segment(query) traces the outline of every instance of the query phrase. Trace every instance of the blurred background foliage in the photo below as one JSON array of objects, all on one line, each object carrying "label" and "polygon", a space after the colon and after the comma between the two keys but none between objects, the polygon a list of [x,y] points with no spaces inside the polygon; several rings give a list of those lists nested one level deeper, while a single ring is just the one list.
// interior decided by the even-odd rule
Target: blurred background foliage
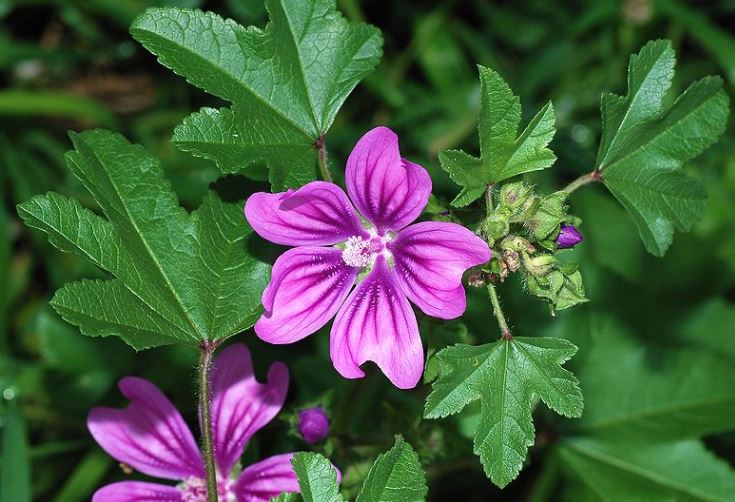
[{"label": "blurred background foliage", "polygon": [[[124,404],[115,384],[123,375],[141,375],[161,386],[194,425],[194,370],[197,354],[184,348],[164,348],[136,354],[117,339],[89,339],[59,319],[46,302],[64,282],[100,273],[75,257],[52,249],[43,236],[21,226],[13,206],[51,189],[93,203],[64,165],[63,154],[70,146],[65,131],[99,126],[118,130],[159,157],[184,207],[194,208],[218,173],[211,163],[177,151],[169,142],[173,127],[195,108],[220,104],[161,66],[128,36],[127,26],[146,6],[172,5],[213,10],[244,25],[264,25],[267,17],[261,0],[0,0],[0,407],[2,434],[0,502],[88,500],[94,489],[106,482],[129,477],[91,440],[84,423],[91,406]],[[671,38],[678,56],[675,86],[680,91],[690,82],[706,74],[721,74],[731,95],[735,81],[735,0],[687,2],[681,0],[493,1],[378,1],[338,0],[339,9],[350,19],[368,21],[383,30],[385,55],[380,65],[350,96],[327,139],[333,171],[341,172],[349,149],[365,130],[381,122],[400,132],[403,154],[431,169],[437,194],[450,200],[458,189],[437,166],[438,149],[456,147],[477,151],[475,131],[479,92],[475,63],[494,67],[521,97],[529,117],[551,98],[557,111],[556,166],[526,178],[544,190],[557,189],[593,167],[600,127],[599,102],[601,90],[624,91],[627,57],[650,39]],[[646,388],[658,373],[683,387],[690,377],[688,358],[669,376],[666,355],[686,346],[688,351],[735,359],[735,141],[731,128],[721,141],[687,168],[710,189],[706,214],[691,234],[678,234],[668,254],[659,260],[647,255],[630,218],[602,186],[587,186],[571,198],[573,211],[584,219],[585,242],[574,251],[582,264],[590,303],[554,318],[514,280],[500,288],[515,333],[526,335],[554,334],[574,340],[582,348],[571,365],[580,378],[588,406],[622,391],[613,387],[622,347],[605,359],[610,380],[593,377],[596,369],[584,366],[596,357],[587,350],[601,323],[643,356],[640,363],[650,366],[641,380],[621,380],[632,391]],[[392,433],[402,433],[416,447],[427,470],[431,501],[459,495],[465,500],[513,500],[600,499],[584,476],[574,476],[574,464],[555,444],[578,425],[537,411],[537,441],[523,474],[502,493],[491,485],[471,451],[472,409],[447,422],[420,422],[427,386],[399,393],[374,371],[363,381],[341,381],[329,364],[326,332],[286,348],[267,346],[249,332],[234,338],[252,349],[259,378],[274,359],[287,362],[293,377],[285,412],[255,438],[244,459],[307,448],[292,430],[293,411],[319,400],[328,404],[333,426],[331,440],[319,447],[343,469],[345,493],[354,493],[375,455],[392,445]],[[468,312],[462,323],[420,320],[430,351],[456,341],[489,342],[498,336],[486,297],[471,291]],[[706,436],[706,445],[730,463],[735,462],[735,435],[717,434]]]}]

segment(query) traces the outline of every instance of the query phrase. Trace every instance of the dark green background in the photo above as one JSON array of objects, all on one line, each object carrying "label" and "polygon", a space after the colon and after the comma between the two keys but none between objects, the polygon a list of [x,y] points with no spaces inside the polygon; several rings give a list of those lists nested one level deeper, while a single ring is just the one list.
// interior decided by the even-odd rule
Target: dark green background
[{"label": "dark green background", "polygon": [[[41,235],[21,226],[13,205],[49,190],[70,194],[92,206],[90,198],[63,165],[63,152],[70,148],[65,131],[101,126],[119,131],[158,155],[184,207],[195,208],[218,173],[213,164],[177,151],[169,142],[173,127],[194,109],[219,103],[162,67],[126,33],[130,21],[148,5],[175,5],[213,10],[246,25],[265,25],[266,15],[261,0],[199,1],[92,0],[24,1],[0,0],[0,392],[0,424],[4,427],[0,502],[88,500],[96,486],[127,477],[94,443],[85,428],[86,414],[93,405],[124,405],[114,382],[130,373],[154,380],[176,403],[193,426],[196,352],[181,348],[165,348],[137,354],[117,340],[88,339],[59,319],[46,303],[55,290],[67,281],[100,274],[82,261],[54,250]],[[735,74],[735,0],[700,2],[632,0],[490,2],[481,0],[433,2],[339,0],[338,7],[350,19],[367,21],[381,28],[385,41],[383,62],[350,96],[327,137],[332,169],[340,178],[347,152],[364,131],[377,124],[387,124],[399,133],[403,155],[431,170],[437,194],[450,199],[458,189],[438,168],[437,150],[456,146],[476,152],[475,120],[479,99],[475,63],[494,67],[522,99],[526,121],[550,98],[555,105],[558,132],[551,146],[560,158],[550,170],[527,177],[542,190],[557,189],[593,167],[599,135],[599,98],[602,90],[624,91],[627,59],[649,39],[671,38],[679,58],[674,88],[681,90],[693,80],[708,74],[722,74],[731,97]],[[545,306],[525,293],[516,279],[500,287],[515,333],[531,336],[555,331],[573,339],[580,334],[562,332],[595,311],[614,317],[654,353],[671,343],[671,335],[704,308],[718,337],[735,337],[735,143],[732,128],[720,142],[686,167],[689,173],[706,183],[710,193],[705,216],[690,234],[678,234],[664,259],[647,256],[630,218],[601,186],[586,187],[572,198],[572,210],[582,218],[585,241],[575,253],[582,265],[591,303],[551,319]],[[267,346],[248,331],[234,339],[251,347],[260,379],[272,360],[286,361],[293,380],[283,415],[255,437],[244,459],[306,448],[289,425],[289,414],[331,389],[333,436],[326,450],[345,474],[345,492],[353,495],[372,459],[392,444],[392,433],[401,433],[415,446],[427,470],[431,500],[463,499],[555,500],[558,495],[572,493],[566,477],[544,467],[548,450],[569,421],[549,419],[544,411],[537,414],[537,446],[530,451],[531,463],[502,494],[485,477],[467,439],[455,422],[419,422],[427,386],[398,393],[375,370],[363,381],[341,381],[328,361],[328,336],[321,332],[302,343],[284,347]],[[473,292],[465,320],[470,341],[489,342],[499,336],[486,298]],[[724,435],[705,439],[710,449],[735,462],[735,437]],[[424,321],[425,332],[444,328]],[[241,195],[259,187],[250,183]]]}]

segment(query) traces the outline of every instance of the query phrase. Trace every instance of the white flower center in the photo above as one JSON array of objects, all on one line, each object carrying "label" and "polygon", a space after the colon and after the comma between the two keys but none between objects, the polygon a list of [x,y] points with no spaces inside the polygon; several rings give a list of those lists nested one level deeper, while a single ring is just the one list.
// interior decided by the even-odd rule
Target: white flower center
[{"label": "white flower center", "polygon": [[348,238],[344,243],[344,248],[342,252],[342,260],[349,266],[362,268],[372,266],[378,255],[384,255],[389,261],[392,257],[391,252],[387,249],[386,245],[393,238],[388,234],[382,236],[377,234],[373,228],[369,230],[370,235],[367,239],[360,236],[353,236]]},{"label": "white flower center", "polygon": [[[181,493],[182,502],[208,502],[206,480],[194,477],[189,477],[177,486]],[[236,497],[233,490],[233,483],[229,480],[224,482],[218,481],[218,492],[219,500],[223,502],[236,502]]]}]

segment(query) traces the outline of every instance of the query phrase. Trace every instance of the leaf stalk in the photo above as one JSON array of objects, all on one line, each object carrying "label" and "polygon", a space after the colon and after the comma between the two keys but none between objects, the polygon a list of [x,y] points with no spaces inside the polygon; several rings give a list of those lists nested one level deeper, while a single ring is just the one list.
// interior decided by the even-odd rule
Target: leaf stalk
[{"label": "leaf stalk", "polygon": [[199,393],[202,427],[201,436],[202,450],[204,458],[206,475],[207,495],[208,502],[218,502],[218,495],[217,474],[215,465],[211,415],[211,388],[210,384],[211,366],[213,358],[213,354],[217,346],[217,343],[205,342],[201,344],[200,353],[199,376]]},{"label": "leaf stalk", "polygon": [[596,169],[591,172],[581,176],[567,185],[567,186],[562,190],[568,194],[572,193],[583,186],[595,182],[602,181],[602,175],[600,170]]},{"label": "leaf stalk", "polygon": [[328,182],[332,183],[334,182],[328,167],[328,156],[326,148],[326,143],[324,134],[321,134],[315,142],[315,146],[318,152],[318,162],[320,171],[323,179]]},{"label": "leaf stalk", "polygon": [[487,283],[487,287],[493,308],[493,313],[497,320],[501,331],[503,340],[510,340],[513,338],[500,304],[499,298],[494,283]]}]

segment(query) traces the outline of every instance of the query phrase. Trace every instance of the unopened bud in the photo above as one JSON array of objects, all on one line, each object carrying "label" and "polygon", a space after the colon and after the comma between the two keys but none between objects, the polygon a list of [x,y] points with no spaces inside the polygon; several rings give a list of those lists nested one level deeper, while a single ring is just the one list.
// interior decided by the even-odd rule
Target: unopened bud
[{"label": "unopened bud", "polygon": [[482,232],[491,246],[498,240],[506,236],[510,230],[509,219],[511,215],[508,211],[501,208],[492,212],[482,223]]},{"label": "unopened bud", "polygon": [[556,264],[556,259],[551,255],[540,255],[524,260],[524,265],[529,273],[535,276],[544,276],[553,270]]},{"label": "unopened bud", "polygon": [[522,182],[518,182],[514,183],[510,183],[503,186],[500,193],[501,204],[513,210],[517,209],[524,205],[533,194],[533,190],[524,183]]},{"label": "unopened bud", "polygon": [[329,428],[329,421],[322,406],[303,410],[298,413],[299,422],[298,423],[298,430],[303,439],[308,443],[312,444],[323,440],[328,436]]},{"label": "unopened bud", "polygon": [[563,224],[559,233],[556,239],[557,246],[562,249],[571,248],[583,240],[583,237],[579,231],[575,226]]}]

